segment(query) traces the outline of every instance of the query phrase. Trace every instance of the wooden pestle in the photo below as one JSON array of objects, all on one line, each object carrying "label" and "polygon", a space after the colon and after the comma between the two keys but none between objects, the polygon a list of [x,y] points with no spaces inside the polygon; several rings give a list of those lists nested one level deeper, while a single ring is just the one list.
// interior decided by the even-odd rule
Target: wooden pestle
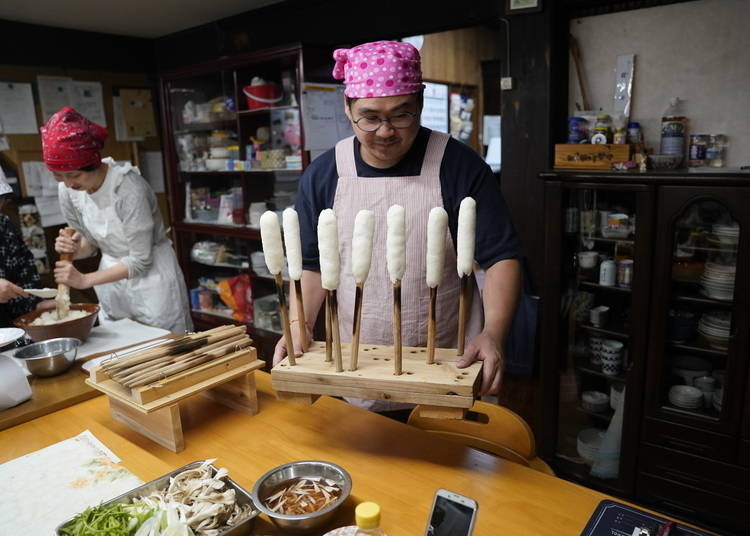
[{"label": "wooden pestle", "polygon": [[[68,285],[62,284],[58,284],[58,290],[56,298],[57,310],[57,315],[58,319],[62,319],[68,316],[70,303],[70,294]],[[67,253],[61,253],[58,258],[62,261],[73,262],[73,254]],[[61,232],[62,235],[72,238],[75,233],[74,228],[66,227]]]}]

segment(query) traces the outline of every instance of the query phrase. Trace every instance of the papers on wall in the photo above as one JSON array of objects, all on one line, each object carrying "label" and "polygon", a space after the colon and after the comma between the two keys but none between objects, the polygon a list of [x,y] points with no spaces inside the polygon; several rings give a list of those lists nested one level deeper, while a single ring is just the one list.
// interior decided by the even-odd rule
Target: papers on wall
[{"label": "papers on wall", "polygon": [[632,86],[634,74],[634,54],[627,55],[618,55],[616,61],[616,73],[615,86],[613,98],[613,110],[622,114],[625,118],[629,117],[631,100]]},{"label": "papers on wall", "polygon": [[37,84],[42,113],[42,121],[44,125],[51,116],[62,108],[68,106],[72,106],[72,79],[68,77],[44,76],[37,76]]},{"label": "papers on wall", "polygon": [[165,192],[164,172],[162,153],[157,151],[147,151],[140,154],[140,163],[143,177],[148,181],[155,193],[161,193]]},{"label": "papers on wall", "polygon": [[26,188],[26,195],[31,197],[44,196],[57,196],[58,188],[58,184],[55,180],[50,170],[41,162],[28,161],[22,163],[22,166]]},{"label": "papers on wall", "polygon": [[113,108],[113,115],[115,126],[115,139],[118,141],[144,141],[145,138],[141,136],[132,136],[128,135],[124,121],[122,110],[121,101],[119,96],[112,96]]},{"label": "papers on wall", "polygon": [[302,97],[303,101],[303,121],[305,150],[329,150],[340,140],[353,134],[351,124],[344,112],[344,86],[339,84],[307,84],[303,85]]},{"label": "papers on wall", "polygon": [[448,119],[448,85],[429,82],[425,82],[424,99],[424,104],[421,116],[421,125],[440,132],[450,133]]},{"label": "papers on wall", "polygon": [[490,139],[485,160],[493,172],[500,172],[501,168],[501,138],[498,136]]},{"label": "papers on wall", "polygon": [[37,134],[37,120],[35,111],[31,83],[0,82],[0,132],[7,134]]},{"label": "papers on wall", "polygon": [[103,103],[102,86],[101,82],[72,81],[71,86],[71,105],[81,114],[91,121],[103,127],[107,126],[106,116]]},{"label": "papers on wall", "polygon": [[501,115],[484,115],[483,120],[483,134],[482,139],[484,145],[489,145],[492,138],[501,138]]},{"label": "papers on wall", "polygon": [[54,195],[55,196],[38,196],[34,198],[40,217],[42,227],[48,227],[65,224],[66,220],[61,209],[58,196]]},{"label": "papers on wall", "polygon": [[150,90],[146,89],[120,89],[120,103],[125,131],[128,136],[141,136],[145,137],[157,135],[152,100],[152,94]]}]

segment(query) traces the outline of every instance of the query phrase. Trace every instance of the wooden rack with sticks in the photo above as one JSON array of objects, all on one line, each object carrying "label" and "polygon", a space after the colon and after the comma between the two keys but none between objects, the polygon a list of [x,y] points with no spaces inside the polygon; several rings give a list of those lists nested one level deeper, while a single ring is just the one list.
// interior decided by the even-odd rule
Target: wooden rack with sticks
[{"label": "wooden rack with sticks", "polygon": [[258,411],[257,396],[253,372],[264,366],[264,361],[258,359],[244,326],[221,326],[210,330],[192,334],[149,348],[113,357],[92,369],[86,383],[108,396],[113,417],[172,451],[177,452],[185,449],[179,407],[181,400],[201,394],[236,410],[253,415]]}]

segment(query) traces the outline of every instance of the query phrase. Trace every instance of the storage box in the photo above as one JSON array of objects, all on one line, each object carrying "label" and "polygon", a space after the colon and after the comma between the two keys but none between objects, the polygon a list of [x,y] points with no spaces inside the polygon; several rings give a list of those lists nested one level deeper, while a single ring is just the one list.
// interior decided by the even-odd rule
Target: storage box
[{"label": "storage box", "polygon": [[614,164],[626,161],[630,159],[630,145],[626,144],[555,144],[555,156],[554,167],[557,169],[589,169],[610,170]]}]

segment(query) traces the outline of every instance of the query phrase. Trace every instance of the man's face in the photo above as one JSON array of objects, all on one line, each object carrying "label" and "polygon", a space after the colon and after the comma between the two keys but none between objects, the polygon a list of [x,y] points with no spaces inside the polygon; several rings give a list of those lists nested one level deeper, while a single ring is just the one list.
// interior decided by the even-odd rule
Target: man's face
[{"label": "man's face", "polygon": [[419,119],[420,111],[418,98],[416,94],[397,96],[355,99],[350,105],[345,104],[345,112],[350,120],[355,121],[362,119],[371,120],[396,118],[402,114],[410,113],[415,115],[413,123],[409,127],[396,129],[389,121],[382,121],[377,129],[372,132],[365,132],[355,124],[353,130],[362,147],[361,156],[366,163],[377,168],[388,168],[396,164],[404,157],[411,147],[420,128]]},{"label": "man's face", "polygon": [[74,190],[81,190],[88,191],[98,187],[97,171],[89,171],[73,170],[71,171],[52,171],[54,177],[57,182],[63,182],[65,186]]}]

